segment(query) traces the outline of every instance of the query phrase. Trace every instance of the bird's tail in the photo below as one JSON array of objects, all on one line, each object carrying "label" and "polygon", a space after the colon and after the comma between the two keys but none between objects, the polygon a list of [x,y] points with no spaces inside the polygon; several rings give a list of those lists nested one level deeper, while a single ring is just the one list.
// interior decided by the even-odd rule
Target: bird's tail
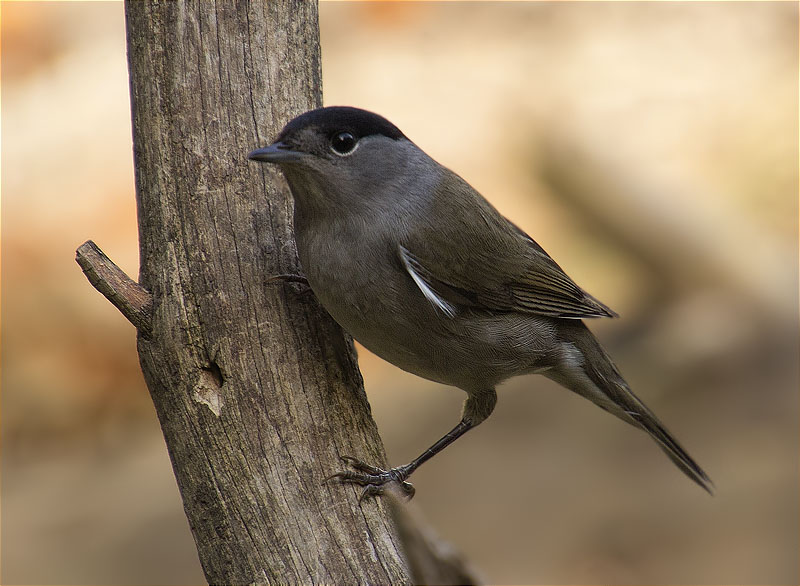
[{"label": "bird's tail", "polygon": [[589,399],[602,408],[623,420],[647,432],[668,456],[686,475],[709,493],[713,495],[713,483],[707,475],[650,410],[631,390],[608,355],[583,323],[577,320],[573,321],[561,320],[560,325],[565,352],[560,365],[544,374],[573,391]]}]

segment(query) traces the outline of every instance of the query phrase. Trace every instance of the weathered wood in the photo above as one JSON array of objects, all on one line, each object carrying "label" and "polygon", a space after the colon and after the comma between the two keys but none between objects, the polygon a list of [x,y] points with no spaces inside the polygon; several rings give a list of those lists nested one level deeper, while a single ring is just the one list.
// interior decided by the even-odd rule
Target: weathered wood
[{"label": "weathered wood", "polygon": [[151,335],[138,337],[141,365],[159,417],[204,571],[210,583],[246,584],[287,583],[410,583],[410,575],[387,504],[377,498],[358,503],[358,490],[321,481],[341,468],[340,455],[351,455],[374,463],[386,460],[365,396],[352,343],[310,295],[297,294],[296,285],[266,282],[270,275],[300,273],[291,232],[292,201],[281,176],[246,159],[248,151],[267,142],[292,117],[321,103],[321,77],[316,3],[299,1],[239,2],[134,1],[126,3],[140,245],[140,285],[152,294]]},{"label": "weathered wood", "polygon": [[93,241],[89,240],[79,247],[76,252],[76,260],[91,284],[109,300],[136,328],[143,336],[148,337],[151,331],[150,309],[152,298],[148,291],[129,277],[101,251]]}]

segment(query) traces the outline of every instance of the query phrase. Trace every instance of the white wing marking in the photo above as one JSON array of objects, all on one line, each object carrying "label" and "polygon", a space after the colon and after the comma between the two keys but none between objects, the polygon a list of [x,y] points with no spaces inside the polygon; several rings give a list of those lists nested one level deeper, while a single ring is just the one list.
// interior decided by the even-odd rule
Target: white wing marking
[{"label": "white wing marking", "polygon": [[412,265],[413,259],[411,255],[403,246],[399,246],[400,256],[402,262],[406,270],[425,297],[435,308],[451,318],[455,316],[457,310],[453,305],[439,296],[416,271]]}]

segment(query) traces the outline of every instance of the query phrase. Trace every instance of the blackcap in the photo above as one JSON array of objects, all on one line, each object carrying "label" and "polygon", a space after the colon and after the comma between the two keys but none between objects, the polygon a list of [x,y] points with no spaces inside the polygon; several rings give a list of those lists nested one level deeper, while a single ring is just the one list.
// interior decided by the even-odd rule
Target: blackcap
[{"label": "blackcap", "polygon": [[496,403],[495,386],[512,376],[540,373],[648,434],[687,476],[711,493],[711,480],[648,408],[632,392],[614,364],[581,319],[617,316],[613,311],[579,287],[534,240],[508,220],[462,178],[433,160],[388,120],[373,113],[350,107],[327,107],[307,112],[290,121],[271,145],[249,152],[248,159],[279,165],[294,197],[294,230],[299,258],[308,283],[321,304],[345,330],[372,352],[404,370],[430,380],[458,387],[467,393],[460,423],[408,465],[384,470],[345,456],[351,468],[332,477],[365,486],[362,496],[381,493],[386,484],[395,480],[409,496],[415,491],[407,479],[420,465],[491,415]]}]

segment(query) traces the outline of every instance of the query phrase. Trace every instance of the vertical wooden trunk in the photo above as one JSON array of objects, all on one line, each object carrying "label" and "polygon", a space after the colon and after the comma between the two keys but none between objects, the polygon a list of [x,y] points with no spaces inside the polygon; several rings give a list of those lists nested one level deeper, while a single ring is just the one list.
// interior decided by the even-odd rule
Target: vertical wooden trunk
[{"label": "vertical wooden trunk", "polygon": [[358,505],[356,488],[324,484],[323,479],[341,468],[340,455],[351,455],[374,463],[386,460],[370,413],[351,342],[314,300],[295,285],[264,283],[270,274],[299,272],[291,231],[292,202],[281,176],[264,166],[248,163],[246,153],[268,141],[291,117],[321,104],[321,75],[316,2],[292,0],[200,2],[133,0],[126,3],[141,261],[140,283],[152,294],[150,334],[139,334],[139,358],[159,416],[202,565],[210,583],[407,583],[411,580],[390,515],[379,498]]}]

